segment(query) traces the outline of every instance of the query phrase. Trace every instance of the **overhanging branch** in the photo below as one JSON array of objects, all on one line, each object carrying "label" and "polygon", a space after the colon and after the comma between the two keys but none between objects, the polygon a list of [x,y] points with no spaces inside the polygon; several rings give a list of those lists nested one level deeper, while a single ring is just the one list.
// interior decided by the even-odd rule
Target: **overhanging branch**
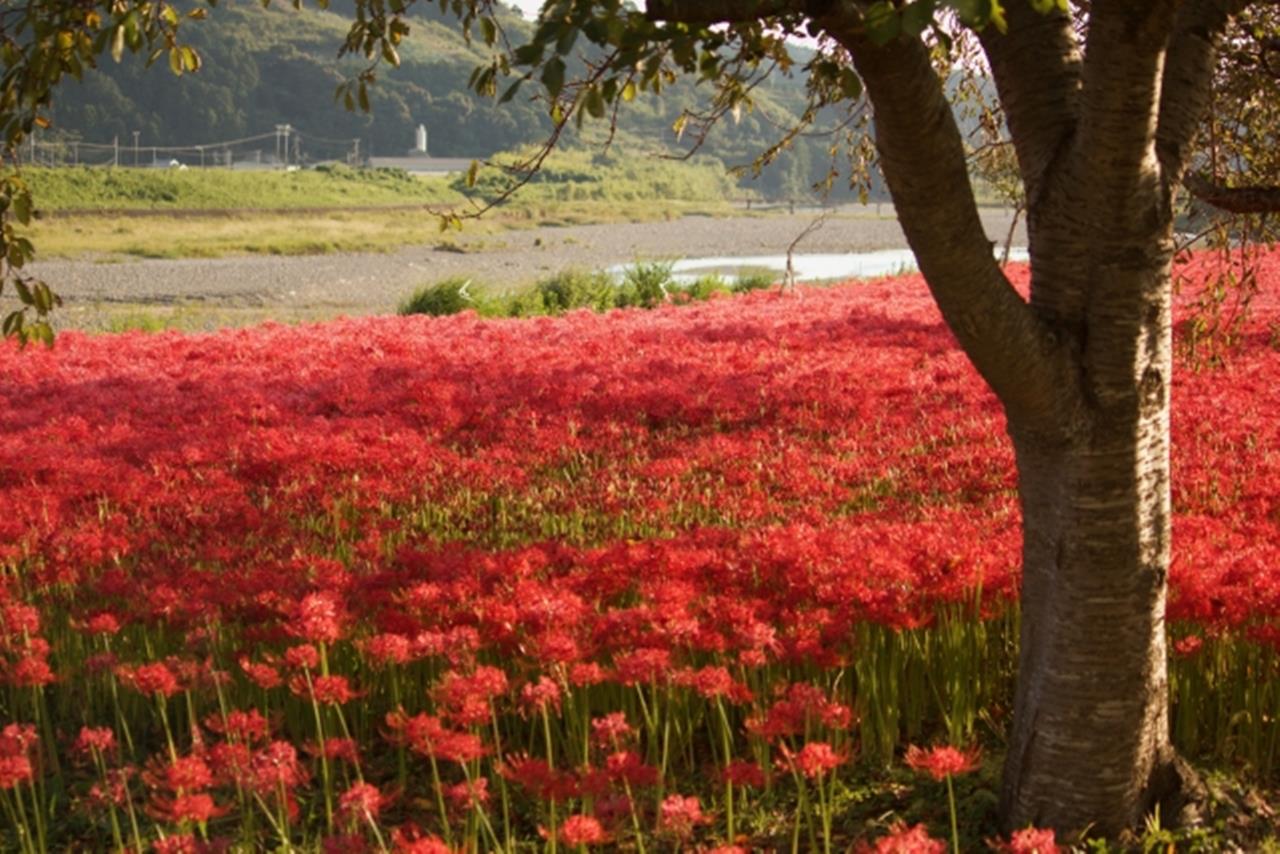
[{"label": "overhanging branch", "polygon": [[649,0],[646,6],[646,17],[651,21],[699,24],[729,23],[753,20],[763,17],[810,12],[809,7],[827,4],[810,2],[803,0]]},{"label": "overhanging branch", "polygon": [[1223,211],[1238,214],[1280,213],[1280,186],[1227,187],[1198,174],[1186,174],[1183,179],[1184,186],[1199,201]]}]

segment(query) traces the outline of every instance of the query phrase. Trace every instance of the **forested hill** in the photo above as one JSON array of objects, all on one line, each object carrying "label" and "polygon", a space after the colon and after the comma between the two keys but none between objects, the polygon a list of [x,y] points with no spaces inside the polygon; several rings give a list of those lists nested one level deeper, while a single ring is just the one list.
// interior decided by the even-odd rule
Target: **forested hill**
[{"label": "forested hill", "polygon": [[[212,9],[208,20],[187,26],[188,37],[205,61],[200,72],[175,79],[163,61],[147,69],[139,57],[128,57],[117,65],[107,58],[81,82],[70,81],[57,92],[51,135],[91,142],[132,146],[136,130],[143,146],[206,144],[269,132],[279,123],[299,129],[305,144],[303,156],[312,160],[340,158],[350,149],[349,139],[360,138],[362,154],[403,156],[413,145],[415,128],[421,123],[428,129],[430,154],[442,157],[482,157],[542,140],[549,126],[543,105],[522,95],[500,106],[471,94],[466,85],[472,70],[486,57],[481,46],[470,46],[431,3],[414,16],[399,68],[382,68],[372,94],[372,114],[346,112],[333,98],[337,85],[360,67],[358,59],[337,60],[337,50],[349,25],[341,0],[335,0],[329,12],[275,5],[266,9],[252,0],[231,0]],[[744,164],[777,140],[804,106],[801,80],[775,75],[757,91],[758,108],[715,128],[703,151],[730,165]],[[671,128],[681,110],[709,92],[686,85],[671,88],[662,98],[644,95],[622,112],[621,143],[631,153],[679,150]],[[771,197],[800,197],[829,172],[831,136],[807,136],[749,186]],[[517,42],[530,25],[513,14],[507,27]]]}]

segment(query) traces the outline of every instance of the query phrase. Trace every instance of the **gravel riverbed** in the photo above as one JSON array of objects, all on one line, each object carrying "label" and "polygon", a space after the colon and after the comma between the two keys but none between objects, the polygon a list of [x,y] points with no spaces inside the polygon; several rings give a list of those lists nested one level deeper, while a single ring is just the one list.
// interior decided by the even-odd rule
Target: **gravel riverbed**
[{"label": "gravel riverbed", "polygon": [[[819,218],[819,213],[797,212],[723,218],[689,217],[668,221],[532,228],[482,235],[454,235],[448,244],[407,247],[391,253],[302,256],[254,256],[177,260],[47,261],[32,267],[66,300],[58,321],[62,327],[101,328],[125,307],[197,311],[221,318],[213,323],[263,319],[294,320],[390,312],[413,288],[451,275],[467,275],[497,291],[523,287],[549,274],[568,268],[593,269],[639,260],[668,260],[709,256],[780,255]],[[847,253],[906,247],[905,239],[887,204],[877,213],[876,207],[844,209],[827,215],[796,247],[798,253]],[[1010,212],[992,209],[982,213],[989,238],[1003,243],[1010,224]],[[1026,241],[1020,228],[1014,242]]]}]

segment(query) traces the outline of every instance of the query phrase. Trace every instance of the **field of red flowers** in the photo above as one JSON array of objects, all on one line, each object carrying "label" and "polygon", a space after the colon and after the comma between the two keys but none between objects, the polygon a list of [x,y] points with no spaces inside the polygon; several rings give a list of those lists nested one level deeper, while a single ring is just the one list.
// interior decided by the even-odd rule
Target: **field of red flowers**
[{"label": "field of red flowers", "polygon": [[[381,318],[192,335],[61,336],[55,349],[0,352],[0,752],[1,848],[33,851],[111,839],[116,847],[177,851],[298,845],[343,851],[574,848],[581,845],[828,848],[885,833],[840,821],[850,767],[898,764],[907,743],[969,745],[1003,731],[1014,655],[1019,528],[1012,459],[999,409],[953,344],[917,276],[786,294],[763,293],[683,307],[520,320]],[[1184,750],[1272,776],[1280,759],[1280,289],[1264,287],[1225,365],[1181,369],[1174,390],[1174,555],[1170,609],[1175,733]],[[1262,281],[1280,283],[1279,254],[1264,260]]]}]

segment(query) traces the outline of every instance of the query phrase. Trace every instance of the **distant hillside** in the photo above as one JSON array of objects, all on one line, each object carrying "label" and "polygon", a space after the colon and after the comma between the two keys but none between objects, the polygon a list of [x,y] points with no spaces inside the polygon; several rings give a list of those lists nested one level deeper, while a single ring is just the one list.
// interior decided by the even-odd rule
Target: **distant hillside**
[{"label": "distant hillside", "polygon": [[[470,93],[466,84],[471,72],[486,56],[479,47],[471,46],[429,4],[414,18],[399,68],[384,68],[372,93],[372,114],[350,113],[334,102],[335,87],[360,66],[356,59],[336,59],[349,19],[337,13],[229,0],[212,9],[209,20],[187,27],[188,37],[204,58],[201,72],[175,79],[161,62],[148,69],[137,56],[116,64],[107,59],[81,82],[70,81],[58,91],[52,136],[98,143],[118,139],[127,163],[135,132],[142,146],[204,144],[269,132],[278,124],[291,124],[302,137],[300,154],[308,161],[340,159],[351,150],[350,139],[359,138],[361,155],[402,155],[412,147],[417,125],[428,128],[430,154],[442,157],[485,157],[540,141],[550,127],[542,105],[522,97],[499,107]],[[758,89],[759,109],[716,128],[703,151],[729,165],[745,164],[775,141],[804,104],[801,80],[776,77]],[[705,92],[683,83],[660,98],[642,97],[623,111],[622,135],[628,151],[680,151],[670,128],[683,107],[694,105]],[[742,184],[770,197],[800,198],[829,171],[828,137],[803,138],[758,180]],[[513,15],[507,24],[514,39],[528,32],[528,24]],[[330,8],[341,12],[344,0],[335,0]],[[261,143],[269,152],[274,141],[269,138]]]}]

